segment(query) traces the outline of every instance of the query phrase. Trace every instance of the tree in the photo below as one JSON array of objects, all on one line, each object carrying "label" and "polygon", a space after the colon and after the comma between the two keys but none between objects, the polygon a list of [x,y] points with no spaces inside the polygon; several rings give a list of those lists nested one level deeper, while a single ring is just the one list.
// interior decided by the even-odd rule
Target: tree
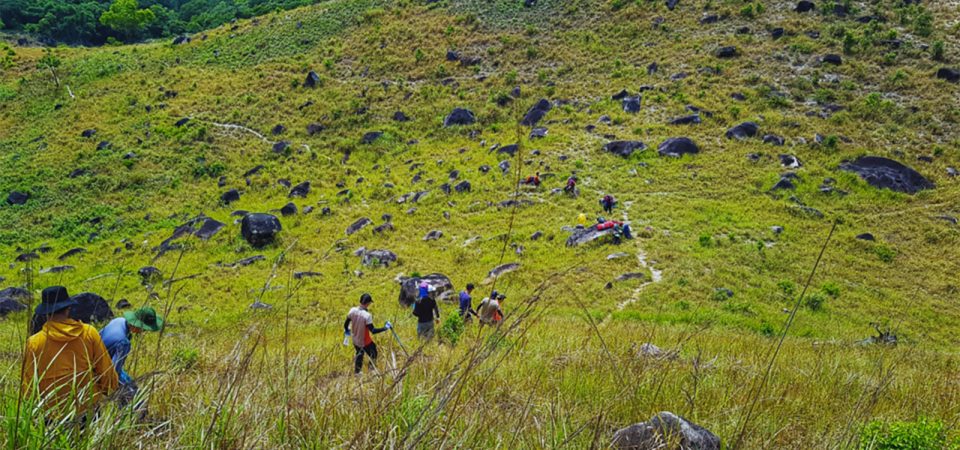
[{"label": "tree", "polygon": [[108,10],[101,15],[100,19],[100,23],[110,28],[128,38],[133,38],[148,25],[156,19],[154,12],[149,9],[138,9],[138,5],[137,0],[115,0]]},{"label": "tree", "polygon": [[38,68],[49,70],[54,81],[58,89],[60,86],[60,81],[57,70],[61,64],[61,60],[60,59],[51,48],[45,48],[43,57],[40,58],[38,62]]}]

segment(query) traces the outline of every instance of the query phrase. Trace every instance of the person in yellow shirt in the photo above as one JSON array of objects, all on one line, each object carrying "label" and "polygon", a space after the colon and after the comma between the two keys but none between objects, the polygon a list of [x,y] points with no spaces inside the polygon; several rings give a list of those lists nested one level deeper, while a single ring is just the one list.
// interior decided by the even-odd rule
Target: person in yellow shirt
[{"label": "person in yellow shirt", "polygon": [[71,308],[78,304],[61,285],[43,289],[41,303],[36,309],[36,315],[49,317],[42,329],[27,340],[21,374],[23,395],[35,395],[43,410],[54,416],[64,415],[73,409],[79,416],[89,411],[106,395],[118,387],[118,375],[96,328],[70,318]]}]

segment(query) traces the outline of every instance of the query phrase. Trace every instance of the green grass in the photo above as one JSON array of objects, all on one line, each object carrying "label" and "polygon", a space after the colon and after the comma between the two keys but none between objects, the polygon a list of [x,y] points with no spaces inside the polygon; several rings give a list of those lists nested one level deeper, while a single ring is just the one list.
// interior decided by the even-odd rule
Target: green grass
[{"label": "green grass", "polygon": [[[183,277],[161,346],[152,335],[135,344],[132,374],[164,370],[150,397],[151,415],[165,423],[155,447],[396,447],[423,432],[419,447],[534,448],[606,444],[613,430],[667,409],[684,415],[731,442],[771,345],[796,301],[833,218],[843,218],[786,341],[743,448],[812,448],[854,445],[867,423],[912,421],[921,416],[947,424],[957,422],[955,343],[960,339],[956,278],[960,229],[935,216],[956,214],[957,183],[944,170],[958,165],[956,86],[932,78],[940,64],[908,40],[889,65],[871,37],[912,33],[916,19],[869,26],[824,15],[801,16],[771,4],[752,18],[741,16],[742,2],[711,2],[724,21],[703,27],[698,22],[704,2],[684,2],[672,13],[659,2],[541,1],[531,9],[518,2],[451,1],[428,6],[364,0],[335,0],[210,31],[181,47],[164,42],[94,49],[60,48],[62,89],[34,66],[41,50],[17,48],[13,66],[0,74],[0,196],[17,189],[32,194],[24,206],[0,206],[0,258],[11,263],[18,254],[46,243],[55,248],[36,263],[39,269],[69,263],[75,271],[35,275],[34,290],[57,283],[117,300],[164,305],[174,297],[158,287],[161,300],[152,299],[134,272],[154,264],[169,278],[180,254],[152,251],[178,225],[202,212],[228,225],[209,242],[189,238],[175,277]],[[456,346],[430,344],[404,371],[357,380],[349,375],[352,350],[340,347],[342,318],[363,291],[373,293],[375,321],[392,320],[409,351],[415,346],[415,321],[397,303],[397,274],[444,272],[460,290],[468,281],[478,283],[478,299],[493,286],[481,283],[497,263],[505,239],[525,248],[520,256],[508,245],[505,260],[522,266],[498,281],[509,319],[552,273],[574,269],[541,292],[534,320],[523,322],[469,371],[464,363],[491,333],[447,319],[441,329]],[[554,174],[539,191],[520,190],[531,205],[520,208],[509,230],[511,211],[495,206],[513,195],[513,174],[501,175],[492,145],[518,142],[517,119],[541,97],[560,102],[545,119],[548,137],[522,143],[523,174]],[[594,217],[602,192],[614,193],[640,238],[617,247],[599,244],[567,249],[564,230],[582,212]],[[291,200],[315,213],[281,218],[284,229],[276,245],[256,250],[241,240],[232,210],[272,211],[291,201],[278,179],[313,182],[309,198]],[[938,187],[912,196],[877,190],[836,166],[864,154],[892,157],[916,168]],[[5,318],[1,360],[8,381],[18,373],[24,313]],[[723,139],[724,130],[747,119],[787,139],[787,148]],[[934,18],[931,39],[944,41],[944,59],[956,61],[958,40],[947,28],[957,11],[930,3]],[[782,171],[777,154],[792,153],[804,163],[795,193],[768,194]],[[655,145],[674,135],[692,137],[704,151],[681,159],[657,158]],[[606,136],[644,141],[651,148],[626,160],[600,152]],[[399,266],[367,268],[351,252],[360,247],[395,251]],[[887,323],[901,338],[898,347],[862,347],[855,343],[874,333],[871,322]],[[345,227],[364,216],[378,224],[390,213],[396,231],[345,235]],[[646,84],[641,114],[626,114],[610,96],[624,88],[632,94]],[[474,110],[478,124],[443,130],[443,115],[460,106]],[[634,354],[644,341],[681,353],[677,361],[649,361]],[[384,367],[404,367],[406,357],[389,335],[380,334]],[[668,126],[690,103],[714,114],[696,126]],[[843,52],[848,30],[858,41],[839,67],[814,67],[818,55]],[[275,308],[267,313],[247,309],[271,275],[275,259],[290,246],[262,300]],[[446,195],[439,190],[453,169],[473,185],[472,193]],[[575,170],[582,181],[580,199],[549,194]],[[237,124],[292,145],[280,156],[253,134],[217,125]],[[26,284],[23,263],[0,265],[5,286]],[[663,272],[660,282],[614,281],[620,274]],[[719,62],[711,52],[734,42],[743,56]],[[450,49],[482,60],[472,67],[444,60]],[[134,444],[138,431],[118,430],[111,435],[119,447]],[[218,266],[262,253],[267,260],[236,269]],[[241,190],[241,200],[225,208],[218,199],[229,187]],[[837,103],[846,109],[822,120],[816,103]],[[776,24],[796,34],[772,41],[763,31]],[[430,190],[418,204],[396,203],[399,195]],[[56,256],[79,245],[90,252],[61,263]],[[797,200],[827,215],[819,220],[797,212]],[[819,186],[828,176],[845,195],[819,193]],[[300,86],[310,69],[322,76],[316,90]],[[415,421],[423,410],[437,411],[433,428]],[[294,271],[321,272],[295,289]],[[385,132],[373,145],[359,142],[368,130]],[[247,184],[242,174],[260,163],[266,167]],[[16,398],[12,383],[4,383],[4,405]],[[444,231],[440,241],[421,240],[433,228]],[[399,124],[390,118],[400,109],[413,119]],[[755,36],[734,36],[737,26],[750,26]],[[516,85],[523,95],[498,107]],[[733,298],[714,299],[718,288],[731,289]],[[865,231],[877,236],[876,243],[854,239]],[[307,136],[310,123],[321,123],[326,130]],[[440,391],[462,388],[444,404]],[[817,133],[828,137],[829,146],[812,144]],[[916,160],[940,148],[932,164]],[[288,131],[275,138],[269,131],[279,123]],[[650,76],[646,66],[656,60],[661,70]],[[822,81],[825,74],[839,74],[840,83]],[[819,40],[802,34],[820,28]],[[73,169],[89,174],[68,179]]]}]

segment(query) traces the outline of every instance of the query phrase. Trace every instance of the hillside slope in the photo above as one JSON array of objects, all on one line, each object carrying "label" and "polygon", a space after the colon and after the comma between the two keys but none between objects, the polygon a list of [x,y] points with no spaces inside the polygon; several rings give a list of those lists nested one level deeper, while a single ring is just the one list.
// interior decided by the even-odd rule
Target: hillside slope
[{"label": "hillside slope", "polygon": [[[667,409],[682,414],[729,440],[735,439],[755,383],[834,221],[840,221],[786,342],[743,448],[828,448],[849,446],[866,422],[930,417],[949,424],[957,421],[956,346],[960,343],[958,185],[952,174],[960,164],[960,86],[935,75],[960,63],[957,7],[949,2],[904,6],[898,1],[853,2],[842,16],[827,4],[800,14],[794,2],[682,1],[671,11],[661,2],[478,2],[459,0],[425,5],[371,0],[340,0],[266,16],[193,36],[191,42],[54,50],[56,81],[38,49],[13,47],[0,81],[0,194],[27,193],[26,204],[0,206],[0,275],[8,286],[64,284],[73,292],[95,291],[109,300],[171,307],[168,337],[147,336],[136,356],[137,373],[163,369],[150,409],[163,422],[157,446],[376,446],[555,447],[566,441],[580,448],[609,441],[611,431]],[[346,375],[352,351],[340,348],[342,317],[363,291],[374,294],[376,321],[392,320],[410,351],[416,323],[395,299],[398,274],[443,272],[458,288],[475,281],[485,296],[494,283],[491,268],[514,261],[521,266],[494,282],[508,297],[506,342],[494,347],[472,326],[457,346],[426,346],[400,378],[393,372],[362,385]],[[603,193],[618,197],[614,218],[631,221],[637,240],[567,247],[564,243],[580,212],[596,218]],[[841,166],[864,155],[891,158],[915,169],[934,186],[912,194],[877,188]],[[275,213],[292,201],[298,212],[283,217],[278,243],[258,250],[242,239],[237,211]],[[171,251],[157,252],[178,226],[203,213],[226,226],[208,240],[182,236]],[[3,321],[6,375],[15,377],[26,315],[18,312]],[[519,119],[542,97],[553,105],[540,124],[547,136],[533,140]],[[657,146],[673,137],[690,137],[701,152],[677,158],[658,156]],[[361,248],[395,251],[399,265],[365,267],[355,252]],[[856,345],[873,332],[873,321],[899,334],[898,347]],[[142,286],[136,270],[156,265],[176,288]],[[636,349],[646,341],[680,353],[677,360],[638,358]],[[648,147],[625,158],[602,150],[605,143],[638,140]],[[261,374],[225,394],[210,379],[229,384],[240,367]],[[475,125],[443,127],[454,107],[473,110]],[[391,364],[403,366],[403,351],[386,335],[377,336]],[[575,173],[580,181],[578,199],[550,192]],[[727,138],[727,130],[749,120],[759,126],[756,137]],[[544,186],[517,188],[516,179],[540,171]],[[641,96],[638,112],[626,112],[619,91]],[[291,185],[310,181],[306,197],[290,197]],[[212,415],[218,404],[235,408],[232,420]],[[352,235],[345,229],[364,217],[373,222]],[[237,188],[240,199],[225,206],[220,195]],[[15,261],[23,254],[46,248],[31,263]],[[773,189],[788,171],[793,189]],[[121,429],[113,439],[128,444],[133,432]],[[466,179],[470,192],[443,191]],[[273,305],[270,311],[250,310],[254,300]],[[668,123],[698,113],[695,125]],[[799,160],[800,168],[784,167],[783,154]],[[304,85],[310,71],[318,73],[314,88]],[[245,266],[233,263],[260,255],[264,259]],[[499,151],[519,141],[515,156]],[[87,252],[58,258],[77,246]],[[293,272],[320,273],[295,280]],[[241,366],[246,350],[257,357]]]}]

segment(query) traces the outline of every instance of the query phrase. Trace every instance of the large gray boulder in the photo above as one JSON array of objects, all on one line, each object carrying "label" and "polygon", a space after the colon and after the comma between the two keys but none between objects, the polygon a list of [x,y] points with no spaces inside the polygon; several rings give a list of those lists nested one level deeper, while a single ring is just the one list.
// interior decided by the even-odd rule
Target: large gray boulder
[{"label": "large gray boulder", "polygon": [[109,305],[104,298],[99,295],[93,293],[85,292],[71,297],[79,303],[71,309],[71,318],[87,323],[93,323],[104,322],[113,318],[114,314]]},{"label": "large gray boulder", "polygon": [[840,169],[856,173],[869,184],[878,188],[886,188],[894,191],[912,194],[922,190],[934,188],[934,184],[913,169],[891,159],[873,156],[863,156],[851,162],[846,162],[840,165]]},{"label": "large gray boulder", "polygon": [[282,229],[279,219],[275,215],[260,213],[246,214],[241,221],[241,233],[245,240],[253,247],[263,247],[273,242],[276,236]]},{"label": "large gray boulder", "polygon": [[567,239],[566,244],[569,247],[578,246],[599,239],[604,236],[611,235],[614,233],[614,229],[610,228],[605,230],[597,230],[596,224],[587,228],[581,229],[576,229],[571,236]]},{"label": "large gray boulder", "polygon": [[438,273],[434,273],[420,277],[405,278],[400,281],[401,287],[399,295],[399,301],[401,305],[407,307],[414,304],[418,298],[419,294],[419,286],[422,281],[426,281],[430,286],[429,294],[432,299],[439,301],[455,298],[455,292],[454,287],[450,279],[445,275]]},{"label": "large gray boulder", "polygon": [[638,423],[616,431],[613,437],[612,445],[614,449],[628,450],[720,450],[721,439],[708,430],[673,413],[665,411],[659,413],[646,422]]}]

